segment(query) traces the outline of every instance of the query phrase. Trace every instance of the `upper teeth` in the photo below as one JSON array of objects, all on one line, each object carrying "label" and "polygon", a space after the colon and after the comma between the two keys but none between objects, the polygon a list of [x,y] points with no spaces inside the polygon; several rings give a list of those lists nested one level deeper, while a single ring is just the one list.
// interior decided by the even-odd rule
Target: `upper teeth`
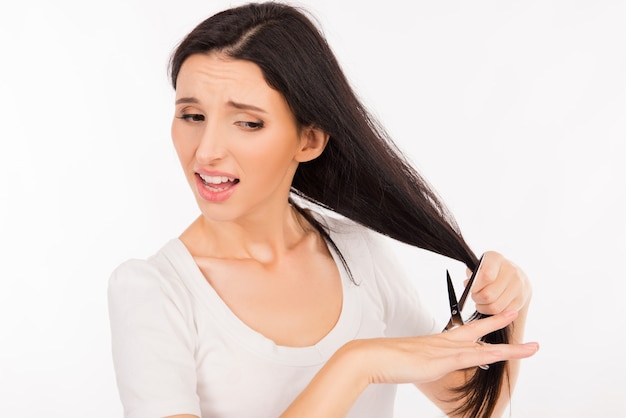
[{"label": "upper teeth", "polygon": [[229,182],[233,182],[235,178],[231,178],[223,176],[211,176],[200,174],[200,176],[203,180],[204,182],[212,184],[219,184]]}]

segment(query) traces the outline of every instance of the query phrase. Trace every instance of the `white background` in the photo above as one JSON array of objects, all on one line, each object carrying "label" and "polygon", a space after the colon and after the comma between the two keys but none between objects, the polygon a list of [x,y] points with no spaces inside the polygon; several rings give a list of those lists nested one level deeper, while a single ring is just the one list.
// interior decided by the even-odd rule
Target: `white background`
[{"label": "white background", "polygon": [[[512,403],[512,417],[595,417],[620,415],[626,389],[622,339],[626,224],[626,166],[626,5],[619,1],[380,1],[301,1],[316,16],[360,96],[453,210],[471,246],[478,252],[494,248],[520,264],[531,277],[535,291],[526,339],[540,341],[541,351],[526,362]],[[0,417],[115,417],[121,414],[110,357],[106,288],[109,273],[127,257],[147,257],[191,222],[198,212],[181,173],[169,137],[173,93],[166,77],[167,60],[176,43],[203,18],[239,1],[121,1],[83,2],[34,0],[0,5]],[[438,318],[447,319],[444,268],[452,268],[459,282],[463,271],[457,263],[398,245],[398,254]],[[439,417],[415,389],[402,387],[397,401],[397,417]]]}]

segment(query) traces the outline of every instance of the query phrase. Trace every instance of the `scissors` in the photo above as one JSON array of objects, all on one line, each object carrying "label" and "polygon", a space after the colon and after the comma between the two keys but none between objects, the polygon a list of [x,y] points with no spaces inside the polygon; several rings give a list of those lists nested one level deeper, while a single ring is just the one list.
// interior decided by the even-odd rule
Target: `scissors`
[{"label": "scissors", "polygon": [[[477,267],[472,274],[461,296],[461,300],[457,300],[453,284],[448,270],[446,270],[448,292],[450,305],[451,317],[449,321],[442,332],[446,332],[460,326],[464,325],[464,320],[462,319],[461,312],[468,296],[477,272],[482,261],[482,255]],[[485,370],[489,369],[489,365],[478,365],[481,369]]]}]

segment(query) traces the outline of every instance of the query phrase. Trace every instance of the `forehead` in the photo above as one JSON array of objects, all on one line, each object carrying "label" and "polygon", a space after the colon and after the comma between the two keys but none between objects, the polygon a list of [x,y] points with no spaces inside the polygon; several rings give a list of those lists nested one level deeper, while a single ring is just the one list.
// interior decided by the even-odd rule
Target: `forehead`
[{"label": "forehead", "polygon": [[216,52],[207,54],[193,54],[183,62],[177,78],[177,96],[182,95],[187,96],[191,94],[196,95],[202,95],[204,91],[213,94],[219,93],[232,94],[250,94],[273,95],[280,94],[268,85],[259,66],[249,61],[230,58]]}]

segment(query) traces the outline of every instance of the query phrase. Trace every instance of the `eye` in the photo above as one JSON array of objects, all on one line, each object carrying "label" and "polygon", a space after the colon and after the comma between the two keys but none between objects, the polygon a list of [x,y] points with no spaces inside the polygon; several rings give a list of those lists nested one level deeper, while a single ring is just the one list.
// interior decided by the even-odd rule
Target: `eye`
[{"label": "eye", "polygon": [[262,128],[263,128],[264,124],[262,121],[257,122],[245,121],[239,121],[234,124],[245,129],[246,130],[258,130]]},{"label": "eye", "polygon": [[189,122],[201,122],[205,120],[205,119],[204,115],[200,114],[184,113],[180,116],[178,116],[178,118]]}]

